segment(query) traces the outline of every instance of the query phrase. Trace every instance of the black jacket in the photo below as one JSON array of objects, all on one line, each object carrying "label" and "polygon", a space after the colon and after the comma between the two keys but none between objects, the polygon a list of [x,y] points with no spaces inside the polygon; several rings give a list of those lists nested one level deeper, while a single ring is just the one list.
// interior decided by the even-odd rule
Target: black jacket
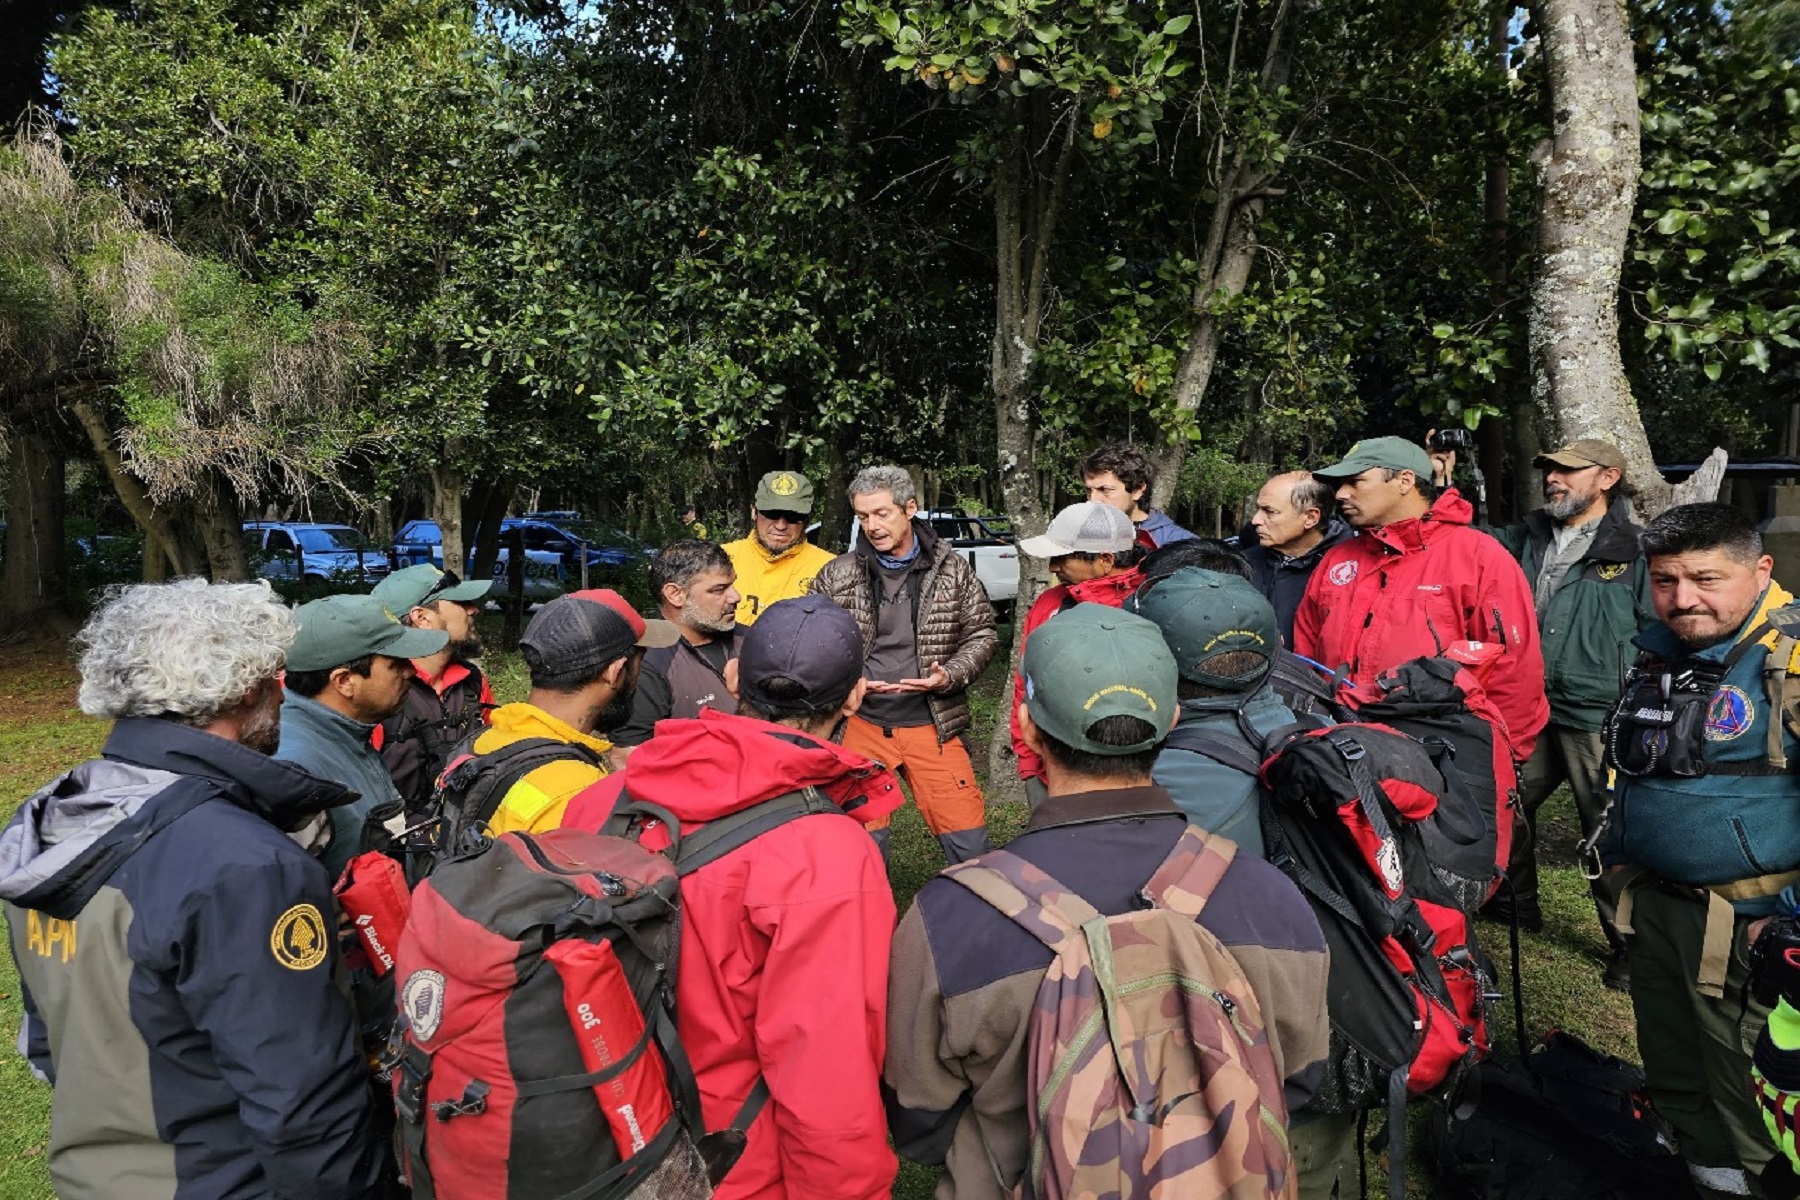
[{"label": "black jacket", "polygon": [[26,1042],[34,1065],[54,1081],[49,1170],[61,1200],[113,1200],[129,1196],[351,1200],[374,1193],[382,1152],[372,1119],[368,1071],[357,1043],[350,1004],[334,980],[339,955],[329,882],[321,865],[282,831],[356,794],[231,741],[159,718],[119,720],[98,759],[83,763],[27,800],[0,836],[0,886],[24,993]]},{"label": "black jacket", "polygon": [[1334,514],[1329,517],[1323,538],[1312,550],[1300,556],[1288,557],[1259,544],[1253,531],[1247,528],[1240,537],[1240,550],[1251,566],[1253,583],[1270,601],[1275,611],[1279,631],[1286,647],[1292,650],[1295,613],[1311,575],[1326,551],[1352,536],[1354,531]]}]

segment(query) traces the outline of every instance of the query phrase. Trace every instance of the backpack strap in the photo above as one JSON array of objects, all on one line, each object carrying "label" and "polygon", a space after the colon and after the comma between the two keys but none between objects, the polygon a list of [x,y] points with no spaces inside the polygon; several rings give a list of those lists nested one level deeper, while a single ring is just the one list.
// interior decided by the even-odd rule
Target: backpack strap
[{"label": "backpack strap", "polygon": [[1231,840],[1189,824],[1184,830],[1169,855],[1140,892],[1152,904],[1192,920],[1197,920],[1211,895],[1230,867],[1239,847]]},{"label": "backpack strap", "polygon": [[1178,724],[1164,740],[1163,746],[1198,754],[1254,778],[1261,771],[1262,760],[1239,739],[1187,724]]},{"label": "backpack strap", "polygon": [[1007,850],[996,850],[982,856],[982,861],[969,860],[952,866],[939,873],[970,891],[1037,938],[1054,953],[1060,952],[1067,939],[1080,937],[1082,926],[1101,915],[1086,901],[1034,865]]},{"label": "backpack strap", "polygon": [[1766,760],[1770,767],[1783,772],[1788,768],[1788,761],[1784,746],[1784,729],[1788,714],[1787,704],[1790,699],[1790,665],[1798,643],[1794,637],[1782,633],[1766,658],[1763,671],[1764,692],[1768,706]]},{"label": "backpack strap", "polygon": [[511,787],[538,768],[553,762],[567,760],[580,761],[596,767],[604,766],[601,755],[586,746],[547,737],[533,737],[520,739],[476,756],[474,763],[463,766],[477,773],[475,783],[463,797],[459,810],[457,824],[462,828],[480,828],[490,822]]},{"label": "backpack strap", "polygon": [[678,876],[686,876],[742,847],[762,834],[798,818],[816,814],[848,815],[817,788],[810,786],[757,804],[711,821],[679,839],[673,858]]}]

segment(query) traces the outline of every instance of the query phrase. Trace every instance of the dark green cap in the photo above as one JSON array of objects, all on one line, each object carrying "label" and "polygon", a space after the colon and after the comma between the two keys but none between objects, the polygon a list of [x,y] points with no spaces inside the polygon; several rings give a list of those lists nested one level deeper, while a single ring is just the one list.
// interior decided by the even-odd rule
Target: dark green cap
[{"label": "dark green cap", "polygon": [[763,476],[757,486],[754,497],[754,505],[760,512],[791,512],[809,515],[813,504],[813,486],[805,476],[796,472],[782,470],[771,472]]},{"label": "dark green cap", "polygon": [[295,612],[301,629],[287,656],[287,670],[303,672],[332,669],[370,654],[409,659],[426,657],[444,648],[448,641],[447,632],[411,628],[402,624],[396,615],[375,596],[355,595],[335,595],[301,605]]},{"label": "dark green cap", "polygon": [[493,585],[493,580],[461,580],[455,573],[425,562],[393,572],[372,589],[371,594],[398,616],[427,601],[444,600],[456,603],[470,603],[486,598]]},{"label": "dark green cap", "polygon": [[[1275,614],[1268,600],[1247,581],[1239,577],[1189,566],[1141,588],[1125,601],[1127,611],[1141,615],[1157,625],[1173,656],[1182,679],[1220,690],[1235,692],[1250,691],[1266,678],[1280,644]],[[1249,652],[1260,656],[1256,667],[1224,675],[1207,668],[1223,654]]]},{"label": "dark green cap", "polygon": [[[1083,603],[1058,614],[1030,634],[1022,664],[1027,708],[1037,726],[1067,746],[1092,753],[1115,756],[1143,751],[1160,743],[1172,727],[1176,712],[1176,664],[1158,628],[1144,618],[1100,604]],[[1154,735],[1128,746],[1102,745],[1090,739],[1089,730],[1102,719],[1122,715],[1136,717],[1150,724]]]},{"label": "dark green cap", "polygon": [[1362,440],[1354,444],[1341,462],[1312,472],[1316,476],[1337,480],[1351,478],[1373,468],[1412,471],[1419,480],[1429,483],[1432,477],[1431,461],[1423,447],[1405,438],[1387,436]]}]

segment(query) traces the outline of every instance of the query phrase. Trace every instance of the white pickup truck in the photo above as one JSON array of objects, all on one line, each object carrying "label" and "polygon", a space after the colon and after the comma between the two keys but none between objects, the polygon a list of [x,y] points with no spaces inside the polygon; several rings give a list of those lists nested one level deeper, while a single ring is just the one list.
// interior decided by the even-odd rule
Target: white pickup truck
[{"label": "white pickup truck", "polygon": [[[1019,589],[1019,558],[1009,518],[997,516],[968,516],[950,511],[930,510],[919,512],[919,517],[929,522],[935,533],[971,564],[984,587],[991,603],[1003,614],[1011,610]],[[850,548],[854,549],[859,539],[859,527],[852,522]]]}]

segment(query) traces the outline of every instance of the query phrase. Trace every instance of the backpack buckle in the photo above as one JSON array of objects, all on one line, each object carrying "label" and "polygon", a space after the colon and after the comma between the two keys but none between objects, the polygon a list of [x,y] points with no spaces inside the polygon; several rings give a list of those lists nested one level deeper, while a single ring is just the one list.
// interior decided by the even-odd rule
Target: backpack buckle
[{"label": "backpack buckle", "polygon": [[1348,762],[1356,762],[1366,757],[1366,749],[1353,737],[1340,731],[1328,735],[1328,740],[1343,758]]},{"label": "backpack buckle", "polygon": [[431,1074],[431,1058],[416,1047],[408,1045],[401,1055],[397,1066],[401,1082],[395,1093],[396,1110],[404,1124],[415,1125],[422,1120],[426,1087]]},{"label": "backpack buckle", "polygon": [[466,1088],[462,1097],[455,1101],[440,1101],[432,1106],[433,1116],[441,1123],[446,1123],[456,1117],[479,1115],[485,1111],[487,1098],[491,1090],[489,1085],[479,1080],[473,1080]]}]

